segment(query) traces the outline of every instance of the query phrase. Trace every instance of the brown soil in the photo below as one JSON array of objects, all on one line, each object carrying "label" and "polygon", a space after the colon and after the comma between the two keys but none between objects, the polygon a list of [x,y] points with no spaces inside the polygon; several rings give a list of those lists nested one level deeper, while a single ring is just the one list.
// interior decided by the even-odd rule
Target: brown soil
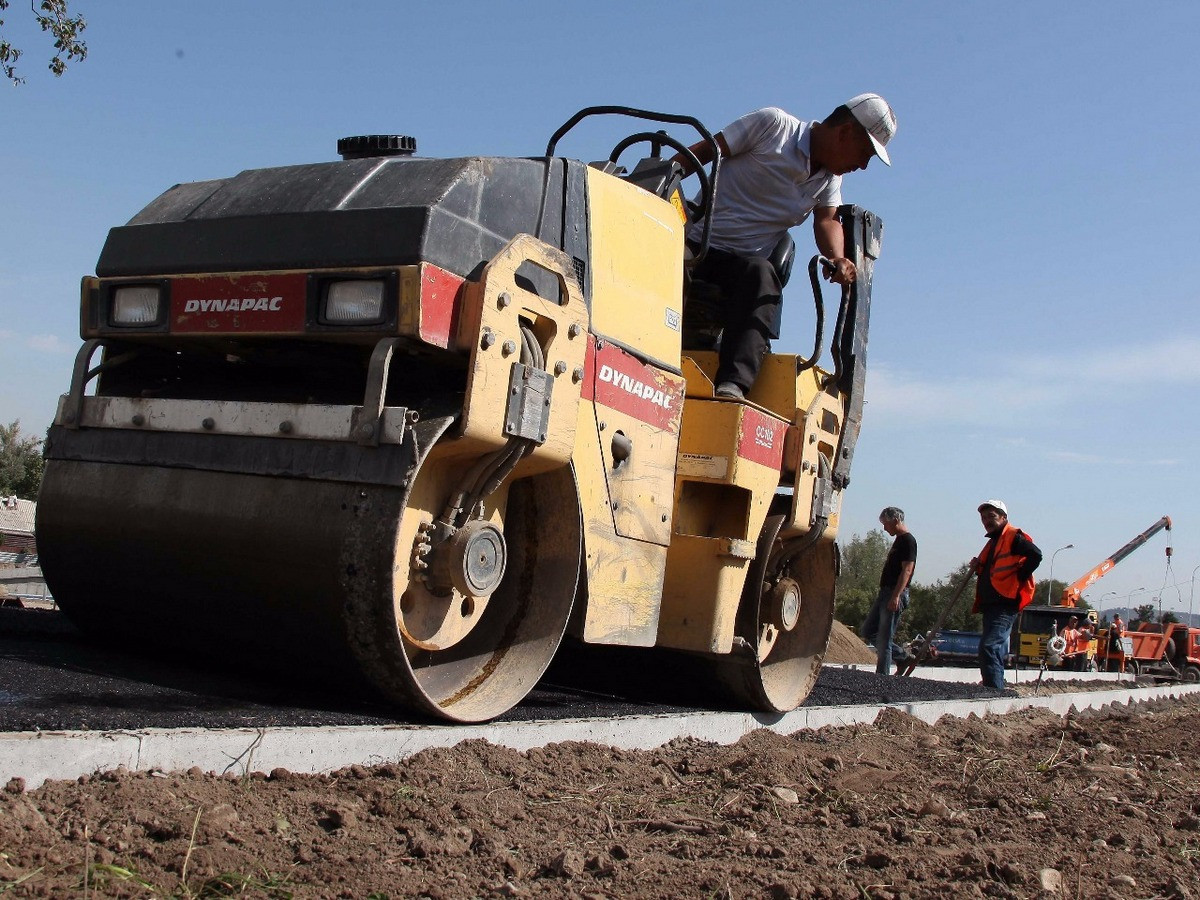
[{"label": "brown soil", "polygon": [[876,662],[876,654],[849,627],[835,619],[833,623],[829,644],[825,659],[826,663],[844,664],[855,663],[867,664]]},{"label": "brown soil", "polygon": [[1200,876],[1200,762],[1194,749],[1200,703],[1189,700],[1066,717],[1035,710],[999,719],[944,720],[935,727],[889,709],[875,725],[781,736],[763,729],[726,748],[684,740],[654,752],[624,752],[586,744],[561,744],[523,754],[477,741],[372,769],[353,767],[330,776],[299,776],[282,771],[250,778],[117,773],[46,785],[28,793],[14,780],[0,796],[0,892],[19,897],[511,897],[1196,897]]}]

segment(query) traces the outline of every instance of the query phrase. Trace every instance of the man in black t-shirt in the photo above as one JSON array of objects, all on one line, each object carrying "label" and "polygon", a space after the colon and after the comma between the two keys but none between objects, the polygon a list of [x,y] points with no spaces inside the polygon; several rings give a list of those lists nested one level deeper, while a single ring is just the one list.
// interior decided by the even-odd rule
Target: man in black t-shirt
[{"label": "man in black t-shirt", "polygon": [[862,626],[861,635],[866,642],[875,646],[877,654],[877,674],[889,674],[893,660],[898,665],[907,660],[907,653],[895,643],[894,638],[899,619],[909,601],[909,588],[915,568],[917,545],[915,538],[904,523],[904,511],[890,505],[881,512],[879,520],[885,532],[894,538],[881,574],[879,593]]}]

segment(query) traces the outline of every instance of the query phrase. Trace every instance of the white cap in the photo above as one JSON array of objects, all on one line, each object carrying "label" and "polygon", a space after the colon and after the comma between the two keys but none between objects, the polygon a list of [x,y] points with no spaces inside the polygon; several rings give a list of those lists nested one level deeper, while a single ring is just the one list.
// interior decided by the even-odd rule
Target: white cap
[{"label": "white cap", "polygon": [[897,127],[897,119],[890,105],[879,94],[865,93],[856,96],[848,101],[845,105],[867,132],[872,142],[877,156],[886,164],[891,165],[885,146],[895,134]]},{"label": "white cap", "polygon": [[981,512],[986,508],[992,508],[997,510],[1007,517],[1008,515],[1008,511],[1006,505],[1003,501],[996,499],[991,499],[985,501],[979,505],[977,511]]}]

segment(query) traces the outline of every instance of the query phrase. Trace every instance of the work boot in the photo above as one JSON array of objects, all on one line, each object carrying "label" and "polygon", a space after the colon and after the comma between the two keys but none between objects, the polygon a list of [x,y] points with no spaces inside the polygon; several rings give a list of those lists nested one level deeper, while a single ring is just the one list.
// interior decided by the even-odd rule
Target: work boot
[{"label": "work boot", "polygon": [[718,384],[714,392],[715,396],[733,399],[741,400],[745,399],[744,391],[735,383],[726,381]]}]

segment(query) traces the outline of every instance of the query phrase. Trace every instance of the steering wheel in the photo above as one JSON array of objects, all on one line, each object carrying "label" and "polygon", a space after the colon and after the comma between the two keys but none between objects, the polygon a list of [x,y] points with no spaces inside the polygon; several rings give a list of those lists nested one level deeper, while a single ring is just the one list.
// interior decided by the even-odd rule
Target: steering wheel
[{"label": "steering wheel", "polygon": [[657,145],[666,145],[675,150],[686,159],[700,183],[700,195],[697,205],[684,204],[688,225],[703,221],[712,202],[711,180],[700,161],[687,145],[663,132],[639,132],[626,137],[615,146],[609,156],[609,161],[615,164],[624,151],[635,144],[648,141],[657,149]]}]

